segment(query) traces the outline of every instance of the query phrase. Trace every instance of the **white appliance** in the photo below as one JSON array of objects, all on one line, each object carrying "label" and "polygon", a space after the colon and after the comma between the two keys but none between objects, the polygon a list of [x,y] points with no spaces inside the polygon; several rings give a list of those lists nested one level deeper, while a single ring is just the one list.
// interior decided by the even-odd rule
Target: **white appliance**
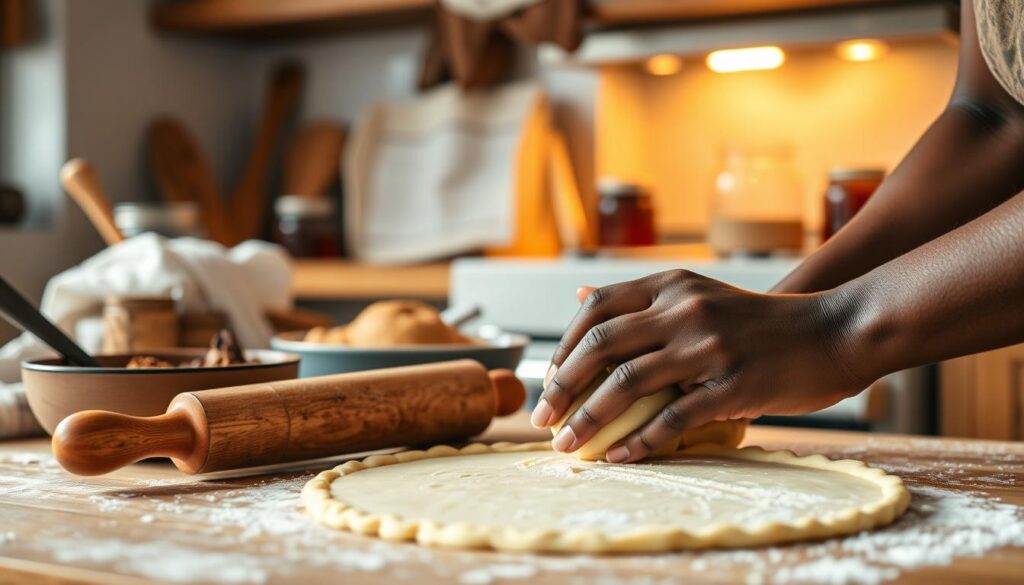
[{"label": "white appliance", "polygon": [[[637,260],[594,258],[566,258],[554,260],[507,260],[464,258],[455,261],[452,268],[449,307],[479,306],[484,322],[507,330],[530,335],[533,339],[517,372],[530,389],[530,403],[535,402],[552,354],[563,331],[579,309],[574,290],[581,285],[600,286],[635,279],[661,271],[680,268],[690,270],[744,289],[765,292],[796,266],[800,260],[789,258],[706,260]],[[869,429],[892,432],[925,433],[930,425],[929,373],[924,367],[893,374],[876,383],[871,389],[824,410],[804,417],[786,417],[785,423]]]}]

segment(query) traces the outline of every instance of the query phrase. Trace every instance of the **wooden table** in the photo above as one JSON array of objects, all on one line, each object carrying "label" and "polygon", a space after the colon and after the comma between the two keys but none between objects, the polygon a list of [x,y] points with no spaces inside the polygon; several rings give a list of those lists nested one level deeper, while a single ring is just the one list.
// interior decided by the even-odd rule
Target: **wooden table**
[{"label": "wooden table", "polygon": [[[393,544],[331,531],[311,524],[300,509],[297,493],[313,471],[284,472],[260,477],[201,481],[181,474],[165,463],[143,463],[102,478],[74,478],[55,466],[45,440],[0,443],[0,583],[63,583],[118,584],[156,580],[183,583],[251,584],[295,582],[380,583],[583,583],[822,582],[856,578],[859,582],[948,583],[1021,583],[1024,575],[1024,506],[1024,464],[1024,444],[753,427],[746,442],[772,448],[861,459],[903,476],[915,496],[911,511],[895,525],[881,532],[830,541],[764,549],[608,557],[525,555],[423,549],[411,544]],[[487,439],[534,440],[546,436],[529,428],[524,415],[500,421],[486,434]]]}]

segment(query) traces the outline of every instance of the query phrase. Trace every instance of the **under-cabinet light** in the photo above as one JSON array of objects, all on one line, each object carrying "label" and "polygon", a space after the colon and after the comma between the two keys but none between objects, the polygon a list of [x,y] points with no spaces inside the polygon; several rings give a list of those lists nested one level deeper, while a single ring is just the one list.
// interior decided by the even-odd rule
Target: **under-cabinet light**
[{"label": "under-cabinet light", "polygon": [[649,74],[657,76],[668,76],[676,74],[682,69],[683,63],[682,59],[678,56],[670,54],[658,54],[647,59],[644,65],[645,69]]},{"label": "under-cabinet light", "polygon": [[777,69],[785,62],[785,54],[781,48],[776,46],[763,46],[758,47],[718,50],[709,54],[706,60],[707,66],[713,71],[720,73],[728,73],[745,71]]},{"label": "under-cabinet light", "polygon": [[889,51],[889,47],[885,42],[875,39],[856,39],[839,43],[836,47],[836,52],[839,57],[847,61],[856,62],[866,62],[875,60],[885,56]]}]

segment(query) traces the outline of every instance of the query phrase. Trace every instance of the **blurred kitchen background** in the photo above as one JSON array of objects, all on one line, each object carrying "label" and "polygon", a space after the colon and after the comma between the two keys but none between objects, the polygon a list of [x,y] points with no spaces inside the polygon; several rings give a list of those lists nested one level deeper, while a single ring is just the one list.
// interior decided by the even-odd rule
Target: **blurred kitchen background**
[{"label": "blurred kitchen background", "polygon": [[[375,298],[419,298],[441,307],[479,306],[487,323],[534,338],[518,373],[538,385],[556,340],[576,309],[575,286],[607,284],[674,267],[688,268],[751,290],[766,290],[850,217],[944,107],[954,82],[958,47],[957,2],[886,0],[609,0],[518,2],[490,14],[487,2],[416,0],[2,0],[0,66],[0,273],[37,301],[49,277],[104,249],[104,239],[61,184],[60,169],[72,157],[87,161],[64,181],[90,192],[98,179],[121,235],[153,230],[168,235],[204,235],[228,244],[254,237],[280,242],[295,255],[293,292],[300,304],[345,321]],[[1023,439],[1022,350],[1012,348],[888,376],[865,393],[819,414],[779,422],[788,424]],[[3,324],[0,341],[15,334]]]}]

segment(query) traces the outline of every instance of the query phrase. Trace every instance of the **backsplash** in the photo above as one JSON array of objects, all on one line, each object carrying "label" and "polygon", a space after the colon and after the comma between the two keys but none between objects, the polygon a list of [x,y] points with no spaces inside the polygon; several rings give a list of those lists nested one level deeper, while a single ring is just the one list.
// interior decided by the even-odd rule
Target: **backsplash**
[{"label": "backsplash", "polygon": [[957,52],[956,42],[934,39],[897,43],[886,57],[867,63],[844,62],[836,56],[831,47],[790,52],[784,65],[778,70],[721,74],[709,71],[701,58],[687,58],[679,74],[661,77],[650,75],[638,66],[609,66],[602,69],[596,110],[596,163],[598,176],[611,175],[643,182],[653,187],[659,232],[668,236],[701,236],[706,230],[714,178],[719,169],[722,148],[728,144],[755,145],[786,143],[793,148],[796,168],[802,178],[806,229],[817,232],[822,222],[822,194],[826,185],[826,172],[830,167],[869,165],[891,170],[946,105],[955,79]]}]

